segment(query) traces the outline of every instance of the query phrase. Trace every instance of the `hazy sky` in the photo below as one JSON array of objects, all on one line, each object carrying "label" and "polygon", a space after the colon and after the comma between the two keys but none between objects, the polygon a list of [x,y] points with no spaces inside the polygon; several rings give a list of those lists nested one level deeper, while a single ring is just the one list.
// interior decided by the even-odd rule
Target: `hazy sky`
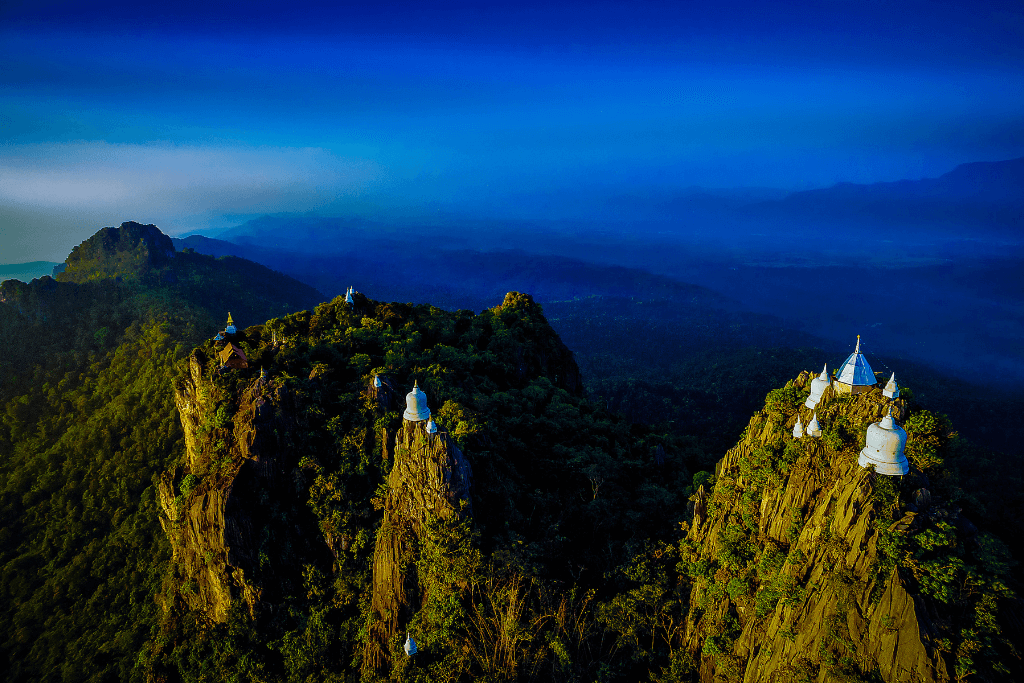
[{"label": "hazy sky", "polygon": [[688,187],[766,186],[799,189],[846,181],[865,182],[939,175],[961,162],[1024,157],[1024,3],[871,1],[606,3],[362,2],[357,4],[253,3],[125,4],[4,1],[0,10],[0,263],[58,259],[100,227],[132,220],[156,223],[169,232],[230,225],[257,213],[290,211],[411,217],[436,212],[513,216],[571,215],[586,197],[669,192]]}]

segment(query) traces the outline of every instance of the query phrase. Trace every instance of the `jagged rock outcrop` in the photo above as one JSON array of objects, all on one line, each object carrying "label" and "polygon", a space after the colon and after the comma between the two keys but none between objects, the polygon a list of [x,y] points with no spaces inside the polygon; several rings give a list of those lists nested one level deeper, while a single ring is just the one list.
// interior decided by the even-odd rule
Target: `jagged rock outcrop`
[{"label": "jagged rock outcrop", "polygon": [[[874,672],[886,681],[948,681],[950,672],[938,646],[938,636],[920,596],[912,595],[894,562],[889,562],[880,546],[884,532],[906,533],[914,524],[914,511],[892,524],[883,513],[893,514],[892,504],[873,492],[882,477],[858,466],[856,452],[866,425],[883,417],[890,403],[877,389],[861,395],[839,397],[829,387],[816,411],[825,432],[822,438],[792,439],[792,428],[799,416],[806,424],[812,413],[802,405],[808,376],[805,372],[785,389],[770,393],[766,407],[752,418],[742,439],[718,464],[713,492],[697,494],[685,544],[694,573],[685,645],[700,661],[700,681],[830,681]],[[899,417],[907,410],[904,402],[895,401],[893,413]]]},{"label": "jagged rock outcrop", "polygon": [[540,307],[529,294],[508,291],[501,305],[491,310],[497,316],[504,319],[516,336],[491,341],[491,349],[499,353],[507,353],[512,359],[512,374],[516,381],[522,382],[531,377],[546,376],[556,385],[574,395],[583,396],[584,388],[581,373],[572,353],[557,335],[553,335]]},{"label": "jagged rock outcrop", "polygon": [[286,389],[259,378],[252,380],[239,398],[234,413],[229,415],[231,400],[218,402],[219,394],[200,351],[195,351],[188,361],[188,372],[175,385],[175,399],[185,436],[186,460],[179,470],[166,472],[160,481],[161,525],[171,541],[174,562],[184,584],[181,594],[191,608],[203,612],[214,622],[225,622],[233,602],[241,597],[252,610],[259,598],[260,538],[254,516],[284,470],[287,448],[279,440],[294,424],[296,412]]},{"label": "jagged rock outcrop", "polygon": [[[389,377],[381,375],[375,375],[367,384],[366,393],[378,414],[384,414],[390,411],[398,411],[400,404],[400,393],[394,383]],[[389,448],[388,440],[385,435],[385,447]]]},{"label": "jagged rock outcrop", "polygon": [[386,644],[425,602],[430,586],[423,583],[417,575],[416,559],[433,521],[456,522],[472,516],[472,474],[470,466],[453,439],[442,428],[432,434],[427,432],[426,423],[404,420],[400,428],[385,443],[393,443],[393,465],[388,478],[388,493],[383,502],[384,517],[377,533],[373,567],[372,623],[366,649],[366,666],[377,670],[387,659]]},{"label": "jagged rock outcrop", "polygon": [[102,274],[107,276],[134,279],[142,277],[149,269],[167,264],[175,256],[175,249],[170,237],[161,232],[156,225],[143,225],[129,220],[117,228],[107,227],[100,230],[90,238],[74,248],[66,260],[66,267],[56,278],[63,282],[83,282]]}]

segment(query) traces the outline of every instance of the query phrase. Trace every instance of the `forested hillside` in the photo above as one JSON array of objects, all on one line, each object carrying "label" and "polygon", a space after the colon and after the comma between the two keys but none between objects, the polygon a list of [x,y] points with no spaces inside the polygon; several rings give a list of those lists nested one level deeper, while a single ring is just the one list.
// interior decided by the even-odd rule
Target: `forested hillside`
[{"label": "forested hillside", "polygon": [[[240,342],[255,366],[237,372],[220,370],[216,341],[196,349],[175,385],[189,450],[161,483],[162,515],[175,555],[160,599],[167,612],[149,659],[158,680],[224,678],[237,671],[251,678],[353,680],[713,680],[788,675],[851,681],[890,680],[912,670],[921,680],[947,680],[947,670],[995,681],[1016,668],[1009,552],[995,536],[979,532],[965,515],[984,512],[963,488],[972,453],[956,440],[947,421],[900,399],[896,415],[907,424],[915,475],[903,481],[869,474],[855,465],[865,427],[887,404],[877,389],[854,400],[829,394],[819,407],[825,434],[818,444],[785,436],[806,396],[807,373],[770,394],[729,456],[716,466],[695,440],[626,422],[581,398],[576,368],[530,297],[511,292],[501,306],[477,314],[340,297],[315,309],[244,330]],[[791,623],[797,650],[780,659],[752,660],[774,618]],[[400,416],[414,381],[424,390],[438,433]],[[872,628],[841,625],[854,604]],[[408,632],[421,650],[412,661],[400,651]],[[931,618],[926,624],[905,610],[916,599]],[[840,523],[835,501],[862,513]],[[901,633],[893,650],[885,628]],[[814,544],[833,537],[823,555]]]},{"label": "forested hillside", "polygon": [[177,362],[202,338],[214,334],[230,303],[239,320],[265,319],[283,309],[312,305],[319,298],[313,289],[249,262],[167,251],[171,241],[153,226],[128,225],[107,229],[75,250],[58,282],[47,276],[27,284],[11,279],[0,284],[0,332],[4,341],[0,362],[0,481],[0,646],[2,675],[8,680],[126,680],[141,677],[137,656],[152,630],[158,612],[153,601],[170,549],[159,527],[153,477],[181,456],[183,437],[171,386]]},{"label": "forested hillside", "polygon": [[[248,261],[174,251],[156,227],[127,224],[102,231],[74,251],[59,278],[0,284],[0,323],[4,338],[0,428],[0,674],[9,680],[288,681],[422,680],[659,681],[763,680],[784,673],[793,680],[877,681],[894,672],[892,634],[930,664],[913,667],[924,680],[1001,680],[1019,674],[1020,611],[1007,530],[1020,527],[1019,496],[1005,495],[1019,479],[1000,459],[961,438],[928,399],[943,387],[912,383],[897,405],[914,469],[904,481],[871,475],[854,464],[865,428],[883,404],[878,389],[855,399],[827,396],[819,413],[825,435],[816,444],[791,438],[792,422],[806,395],[806,366],[820,367],[821,350],[751,350],[751,336],[771,328],[748,317],[702,316],[699,308],[656,308],[632,334],[613,338],[596,333],[640,303],[601,297],[551,308],[585,351],[582,366],[599,377],[588,384],[573,355],[530,295],[513,292],[480,313],[354,297],[321,303],[317,291]],[[434,424],[402,418],[415,383]],[[229,342],[245,354],[245,366],[227,367],[222,353]],[[229,310],[240,329],[216,342]],[[420,644],[414,659],[401,651],[407,632]],[[907,618],[909,603],[929,621]]]},{"label": "forested hillside", "polygon": [[[502,305],[479,314],[358,299],[353,307],[341,299],[244,331],[243,345],[254,365],[247,371],[219,373],[213,342],[195,350],[187,374],[177,385],[180,405],[196,405],[187,417],[190,451],[164,489],[164,515],[178,558],[161,600],[170,610],[152,662],[158,677],[198,680],[206,673],[217,679],[237,670],[302,681],[309,675],[434,680],[467,677],[568,679],[606,674],[632,679],[665,657],[642,646],[637,651],[599,635],[612,619],[632,620],[656,605],[625,607],[630,614],[596,617],[597,592],[608,593],[625,565],[657,539],[673,539],[692,484],[692,468],[707,460],[691,441],[626,422],[584,399],[576,365],[529,296],[510,292]],[[398,652],[399,632],[375,623],[380,578],[375,576],[385,525],[378,531],[389,494],[388,474],[404,461],[393,440],[403,427],[404,396],[415,380],[423,389],[447,449],[461,448],[472,470],[471,514],[451,520],[430,507],[412,554],[393,561],[417,567],[396,589],[422,597],[396,623],[414,629],[423,652],[412,671]],[[407,505],[429,494],[414,487]],[[234,576],[214,587],[206,576]],[[234,501],[259,499],[261,511]],[[260,403],[271,412],[261,417],[249,407]],[[233,529],[253,529],[244,542]],[[382,389],[372,391],[374,375],[382,379]],[[261,381],[255,364],[269,372]]]}]

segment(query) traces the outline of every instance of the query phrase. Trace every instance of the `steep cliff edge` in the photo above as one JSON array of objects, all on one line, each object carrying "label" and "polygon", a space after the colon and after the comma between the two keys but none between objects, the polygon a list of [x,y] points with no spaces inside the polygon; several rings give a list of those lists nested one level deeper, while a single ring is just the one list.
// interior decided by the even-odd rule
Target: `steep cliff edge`
[{"label": "steep cliff edge", "polygon": [[259,578],[262,547],[257,517],[270,492],[294,459],[281,437],[296,425],[297,409],[287,389],[259,377],[246,383],[235,402],[213,379],[211,364],[200,349],[188,359],[187,371],[175,384],[175,399],[184,433],[186,456],[180,468],[164,473],[159,484],[162,526],[172,542],[173,560],[184,584],[181,594],[189,607],[207,614],[215,622],[226,621],[233,599],[242,598],[252,610],[261,592]]},{"label": "steep cliff edge", "polygon": [[[536,304],[526,294],[510,293],[501,306],[478,316],[375,302],[357,293],[354,305],[341,300],[244,330],[235,341],[247,356],[249,368],[233,370],[221,366],[217,356],[225,342],[210,340],[193,352],[175,384],[175,400],[183,428],[186,453],[178,467],[163,474],[160,482],[161,522],[173,545],[174,580],[165,595],[180,595],[185,604],[214,623],[227,621],[233,605],[240,597],[254,614],[271,575],[277,592],[282,570],[292,575],[291,582],[301,587],[303,567],[319,564],[328,550],[337,570],[362,552],[374,551],[373,607],[379,627],[369,642],[382,646],[428,599],[426,586],[411,566],[435,523],[459,524],[471,516],[470,468],[448,427],[464,436],[481,428],[465,405],[497,390],[530,385],[540,376],[578,397],[583,389],[573,356],[548,326]],[[403,421],[398,414],[405,402],[395,375],[408,377],[413,370],[425,381],[438,422],[438,432],[427,434],[424,422]],[[371,647],[368,652],[375,663],[388,657]],[[375,488],[383,482],[386,491],[370,505]],[[368,536],[380,524],[376,545]]]},{"label": "steep cliff edge", "polygon": [[405,420],[397,432],[387,435],[386,442],[393,445],[393,465],[387,480],[387,494],[383,501],[383,519],[377,533],[373,563],[373,587],[369,636],[366,649],[366,667],[375,670],[388,660],[388,643],[430,599],[430,590],[436,590],[417,569],[425,546],[439,542],[444,531],[472,517],[471,483],[472,473],[468,462],[450,435],[444,431],[428,433],[426,423]]},{"label": "steep cliff edge", "polygon": [[985,679],[1007,672],[999,657],[1007,652],[995,617],[997,600],[1013,597],[1002,580],[1005,550],[991,535],[981,534],[960,513],[955,494],[932,492],[922,466],[935,479],[944,477],[931,440],[946,448],[952,435],[927,432],[937,422],[923,411],[915,414],[903,399],[892,402],[894,416],[909,427],[912,470],[905,478],[886,477],[859,467],[856,460],[868,425],[881,419],[890,405],[878,389],[859,395],[837,395],[829,387],[815,412],[824,432],[820,438],[792,436],[797,417],[808,424],[812,412],[803,406],[809,376],[805,373],[784,388],[769,393],[765,408],[753,416],[740,442],[718,463],[713,489],[702,488],[694,497],[692,519],[682,546],[684,565],[692,580],[685,646],[699,661],[700,681],[946,681],[978,673]]}]

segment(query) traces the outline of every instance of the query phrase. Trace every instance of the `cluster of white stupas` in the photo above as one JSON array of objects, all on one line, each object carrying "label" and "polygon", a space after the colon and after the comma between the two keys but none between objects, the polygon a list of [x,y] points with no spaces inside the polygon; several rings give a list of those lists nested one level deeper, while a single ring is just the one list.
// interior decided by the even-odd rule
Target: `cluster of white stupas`
[{"label": "cluster of white stupas", "polygon": [[[867,428],[866,444],[860,453],[858,463],[862,468],[874,465],[876,473],[899,477],[908,473],[909,465],[904,451],[908,434],[893,420],[891,404],[889,412],[880,422],[873,423]],[[860,338],[858,334],[856,349],[841,366],[833,383],[825,365],[821,374],[811,382],[810,394],[804,404],[806,408],[814,410],[827,387],[832,385],[837,393],[856,394],[867,392],[878,384],[870,364],[860,350]],[[794,438],[811,437],[820,437],[822,432],[814,411],[809,425],[805,427],[798,416],[793,432]],[[900,396],[894,372],[883,389],[883,395],[891,400]]]},{"label": "cluster of white stupas", "polygon": [[433,434],[437,432],[437,427],[431,416],[425,393],[418,388],[418,382],[414,382],[414,386],[412,391],[408,393],[406,398],[407,406],[403,416],[404,419],[411,422],[417,422],[426,421],[426,433]]}]

